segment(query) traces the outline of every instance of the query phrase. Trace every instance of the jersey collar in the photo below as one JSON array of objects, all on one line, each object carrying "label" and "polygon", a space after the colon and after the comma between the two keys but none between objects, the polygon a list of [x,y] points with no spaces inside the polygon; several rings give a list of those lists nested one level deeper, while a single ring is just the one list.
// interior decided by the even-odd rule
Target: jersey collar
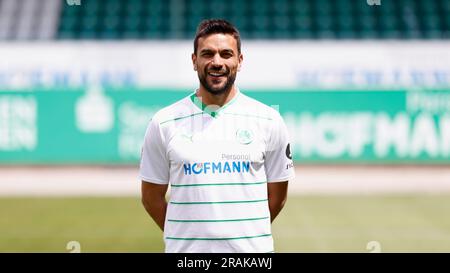
[{"label": "jersey collar", "polygon": [[237,99],[240,95],[240,91],[236,86],[236,91],[237,91],[234,97],[228,102],[221,107],[217,109],[214,109],[205,104],[196,96],[197,90],[192,94],[191,93],[190,98],[194,105],[195,105],[204,112],[208,114],[212,117],[214,118],[218,116],[223,110],[233,104]]}]

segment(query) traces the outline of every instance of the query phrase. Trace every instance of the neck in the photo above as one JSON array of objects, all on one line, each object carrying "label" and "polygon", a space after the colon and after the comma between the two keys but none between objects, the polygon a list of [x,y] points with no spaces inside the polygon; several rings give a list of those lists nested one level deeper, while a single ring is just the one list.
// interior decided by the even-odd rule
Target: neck
[{"label": "neck", "polygon": [[223,93],[219,94],[213,94],[207,91],[206,90],[201,84],[200,87],[197,92],[197,97],[206,105],[216,105],[220,107],[221,107],[233,99],[237,92],[237,91],[234,85],[227,91]]}]

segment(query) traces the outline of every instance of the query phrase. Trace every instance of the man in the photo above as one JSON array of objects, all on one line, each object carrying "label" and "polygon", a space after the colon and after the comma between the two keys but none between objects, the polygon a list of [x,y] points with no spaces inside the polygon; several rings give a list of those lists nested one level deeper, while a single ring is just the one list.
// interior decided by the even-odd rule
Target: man
[{"label": "man", "polygon": [[[198,75],[200,86],[193,94],[157,112],[149,124],[144,141],[140,166],[140,175],[142,179],[142,202],[147,212],[164,232],[166,252],[274,252],[271,224],[286,203],[288,182],[294,175],[286,126],[277,111],[242,94],[234,84],[235,79],[243,60],[239,33],[235,27],[225,20],[205,20],[199,25],[194,42],[193,66]],[[169,203],[165,198],[169,182],[171,186]]]}]

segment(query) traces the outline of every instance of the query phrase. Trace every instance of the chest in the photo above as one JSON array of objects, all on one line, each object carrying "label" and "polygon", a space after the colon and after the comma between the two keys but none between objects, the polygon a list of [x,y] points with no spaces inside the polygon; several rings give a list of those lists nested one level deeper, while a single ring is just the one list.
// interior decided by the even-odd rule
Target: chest
[{"label": "chest", "polygon": [[252,122],[246,119],[225,118],[219,119],[205,118],[193,120],[179,124],[172,129],[167,147],[168,157],[172,163],[201,162],[212,161],[249,161],[254,163],[263,161],[266,148],[267,138],[267,128],[258,123]]}]

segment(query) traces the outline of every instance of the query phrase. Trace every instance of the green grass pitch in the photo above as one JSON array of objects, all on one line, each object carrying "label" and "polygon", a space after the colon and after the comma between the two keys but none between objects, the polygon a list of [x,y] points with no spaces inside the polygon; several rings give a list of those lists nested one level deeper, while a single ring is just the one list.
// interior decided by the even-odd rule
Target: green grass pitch
[{"label": "green grass pitch", "polygon": [[[273,231],[276,252],[369,252],[366,245],[371,241],[380,242],[381,252],[450,252],[450,195],[381,195],[351,196],[331,195],[329,196],[290,196],[285,208],[273,224]],[[162,233],[147,215],[140,203],[139,198],[92,198],[0,198],[0,252],[69,252],[66,248],[68,241],[78,241],[81,245],[81,252],[163,252]]]}]

